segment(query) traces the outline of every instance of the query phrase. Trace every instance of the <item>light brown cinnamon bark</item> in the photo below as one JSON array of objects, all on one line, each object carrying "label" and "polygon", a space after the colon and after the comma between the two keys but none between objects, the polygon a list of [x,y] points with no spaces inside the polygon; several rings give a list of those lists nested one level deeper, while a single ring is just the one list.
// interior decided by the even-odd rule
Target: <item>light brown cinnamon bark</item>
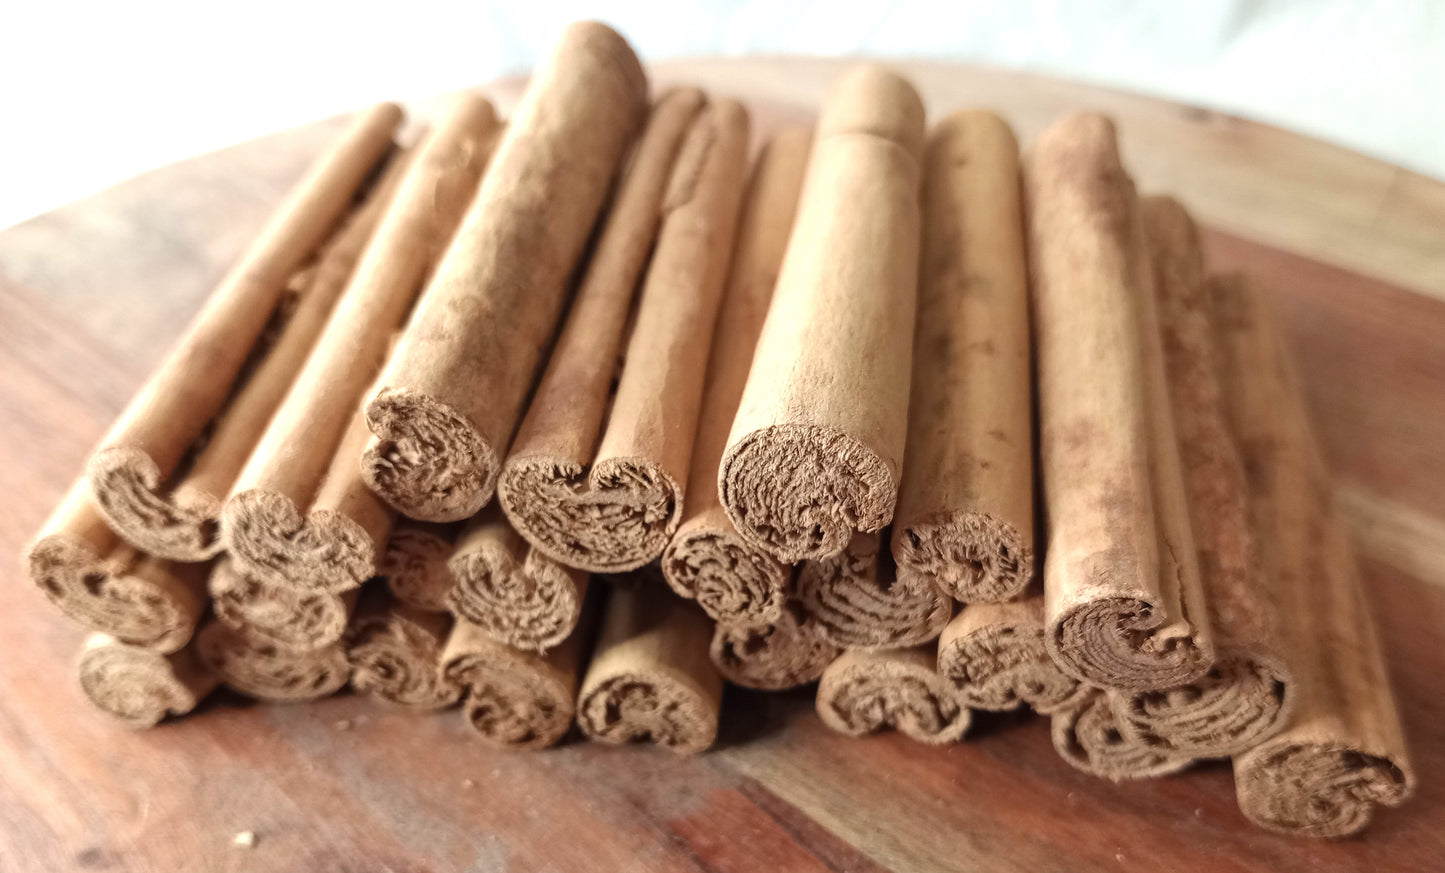
[{"label": "light brown cinnamon bark", "polygon": [[442,652],[454,622],[449,614],[416,609],[398,601],[382,587],[371,586],[362,596],[346,634],[345,644],[346,658],[351,670],[351,684],[356,691],[386,702],[417,710],[434,710],[454,705],[460,698],[463,688],[442,671]]},{"label": "light brown cinnamon bark", "polygon": [[242,257],[225,276],[174,349],[144,385],[101,440],[87,467],[91,487],[101,506],[123,505],[115,489],[131,494],[162,491],[231,394],[237,378],[285,292],[288,282],[338,223],[357,191],[392,145],[392,136],[403,116],[397,105],[381,104],[361,113],[337,142],[321,156],[295,186]]},{"label": "light brown cinnamon bark", "polygon": [[952,615],[952,600],[942,592],[931,578],[895,567],[890,556],[882,551],[880,533],[855,533],[846,551],[829,558],[805,562],[797,572],[795,596],[817,627],[817,634],[841,648],[907,648],[937,638]]},{"label": "light brown cinnamon bark", "polygon": [[630,587],[614,587],[608,595],[597,643],[578,695],[577,722],[588,738],[612,744],[643,740],[682,754],[699,753],[711,746],[716,737],[723,682],[709,659],[710,622],[696,606],[673,596],[653,580]]},{"label": "light brown cinnamon bark", "polygon": [[681,596],[696,600],[709,616],[725,624],[769,625],[788,621],[782,616],[790,573],[785,565],[739,534],[720,503],[717,488],[718,472],[755,348],[770,303],[796,211],[812,138],[809,128],[790,128],[778,134],[765,146],[755,165],[739,224],[738,237],[710,354],[704,400],[689,470],[684,518],[662,557],[661,566],[669,586]]},{"label": "light brown cinnamon bark", "polygon": [[725,680],[739,686],[764,690],[783,690],[817,681],[827,666],[841,653],[841,649],[823,637],[811,615],[796,600],[788,599],[778,618],[767,624],[739,625],[718,624],[714,629],[710,650],[713,663]]},{"label": "light brown cinnamon bark", "polygon": [[454,579],[449,564],[460,532],[455,525],[441,525],[401,519],[392,529],[378,572],[384,577],[391,592],[400,601],[414,608],[443,613],[449,609],[447,598],[453,587]]},{"label": "light brown cinnamon bark", "polygon": [[26,564],[31,581],[68,617],[89,629],[113,636],[126,643],[172,653],[189,642],[206,604],[204,586],[208,565],[176,563],[142,555],[121,541],[105,522],[95,505],[88,482],[82,479],[72,486],[26,551]]},{"label": "light brown cinnamon bark", "polygon": [[284,649],[251,637],[218,621],[212,621],[203,626],[197,634],[196,651],[203,665],[228,686],[243,694],[259,699],[281,702],[295,702],[315,700],[334,694],[347,684],[350,673],[343,648],[340,644],[304,652]]},{"label": "light brown cinnamon bark", "polygon": [[1052,656],[1066,672],[1092,684],[1136,692],[1180,685],[1197,679],[1209,669],[1215,655],[1200,587],[1163,367],[1150,273],[1133,186],[1121,165],[1112,123],[1100,114],[1080,113],[1054,124],[1036,142],[1027,173],[1039,393],[1040,459],[1049,541],[1044,577],[1047,643]]},{"label": "light brown cinnamon bark", "polygon": [[937,656],[939,674],[951,682],[962,703],[972,709],[1003,711],[1026,705],[1040,713],[1049,714],[1077,703],[1085,686],[1059,669],[1047,652],[1044,639],[1044,607],[1041,593],[1018,600],[1001,603],[977,603],[965,605],[943,630],[939,640]]},{"label": "light brown cinnamon bark", "polygon": [[1072,705],[1055,711],[1051,718],[1052,739],[1056,750],[1067,763],[1085,772],[1116,782],[1160,777],[1178,772],[1193,763],[1194,757],[1125,736],[1103,691],[1091,688]]},{"label": "light brown cinnamon bark", "polygon": [[1357,833],[1369,824],[1378,806],[1398,806],[1412,794],[1417,778],[1403,735],[1383,656],[1344,523],[1333,501],[1331,487],[1284,342],[1262,291],[1242,277],[1232,275],[1211,282],[1225,397],[1249,477],[1251,510],[1273,600],[1279,609],[1283,642],[1294,676],[1295,708],[1283,731],[1233,760],[1240,809],[1255,823],[1279,832],[1318,837],[1340,837]]},{"label": "light brown cinnamon bark", "polygon": [[551,338],[574,270],[629,142],[644,115],[647,79],[624,38],[602,24],[584,22],[568,25],[552,53],[533,76],[497,148],[495,160],[453,242],[438,267],[367,408],[369,426],[376,437],[361,460],[368,484],[405,516],[432,521],[455,521],[474,515],[492,496],[500,466],[543,350]]},{"label": "light brown cinnamon bark", "polygon": [[1028,295],[1017,142],[1006,122],[989,111],[962,111],[938,122],[925,150],[923,197],[924,225],[906,454],[892,537],[892,552],[900,567],[931,577],[950,597],[969,603],[1006,600],[1021,594],[1033,574],[1033,453]]},{"label": "light brown cinnamon bark", "polygon": [[660,556],[680,522],[690,459],[701,405],[707,357],[732,248],[744,178],[748,138],[748,115],[736,100],[714,100],[699,112],[681,147],[661,206],[662,219],[654,251],[640,295],[623,368],[605,430],[587,471],[570,456],[512,454],[507,462],[506,512],[519,533],[553,559],[594,573],[632,570]]},{"label": "light brown cinnamon bark", "polygon": [[341,447],[370,382],[385,360],[393,333],[400,327],[438,251],[451,235],[476,188],[497,123],[489,102],[466,94],[458,99],[445,119],[426,137],[316,345],[239,477],[223,510],[223,540],[242,570],[268,583],[336,592],[357,586],[374,571],[382,543],[344,509],[367,501],[355,464],[364,444]]},{"label": "light brown cinnamon bark", "polygon": [[940,744],[960,741],[970,724],[971,714],[953,692],[952,686],[937,673],[933,645],[885,651],[846,651],[823,672],[817,691],[816,708],[825,725],[853,737],[893,729],[918,742]]},{"label": "light brown cinnamon bark", "polygon": [[223,558],[217,562],[209,577],[208,586],[213,611],[217,620],[259,641],[284,649],[304,652],[337,644],[345,633],[356,598],[355,591],[338,594],[322,591],[299,591],[292,587],[272,585],[254,578],[237,569],[229,559]]},{"label": "light brown cinnamon bark", "polygon": [[474,624],[501,643],[526,651],[544,652],[562,643],[573,633],[580,616],[590,578],[587,572],[559,564],[525,541],[494,504],[483,511],[467,525],[448,564],[455,583],[446,600],[454,613]]},{"label": "light brown cinnamon bark", "polygon": [[740,533],[785,562],[825,558],[844,550],[855,531],[877,532],[892,519],[900,476],[906,428],[920,233],[918,194],[924,111],[916,91],[904,80],[880,67],[864,66],[846,75],[825,101],[788,247],[719,470],[720,501]]},{"label": "light brown cinnamon bark", "polygon": [[219,680],[203,668],[189,646],[169,655],[150,648],[126,644],[108,635],[96,633],[87,638],[78,663],[79,682],[84,693],[95,706],[134,728],[150,728],[169,716],[182,716],[192,711],[218,684]]}]

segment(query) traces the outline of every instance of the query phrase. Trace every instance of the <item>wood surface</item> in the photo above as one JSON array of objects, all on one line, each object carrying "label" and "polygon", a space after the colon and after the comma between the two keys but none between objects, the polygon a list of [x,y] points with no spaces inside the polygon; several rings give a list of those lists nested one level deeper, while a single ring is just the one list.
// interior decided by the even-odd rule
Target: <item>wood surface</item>
[{"label": "wood surface", "polygon": [[[1114,786],[1075,771],[1055,756],[1043,718],[981,713],[964,745],[929,749],[892,734],[855,741],[829,732],[814,715],[810,690],[777,695],[728,690],[717,750],[686,760],[646,747],[603,748],[574,741],[539,755],[491,751],[475,741],[458,713],[409,714],[351,695],[303,706],[257,705],[223,693],[187,720],[134,734],[88,706],[72,672],[85,633],[66,622],[20,574],[18,552],[79,469],[87,452],[288,187],[341,124],[339,118],[291,130],[153,172],[0,233],[0,487],[0,570],[8,597],[0,625],[0,871],[120,870],[509,871],[1090,871],[1165,868],[1175,871],[1433,870],[1445,855],[1445,197],[1444,184],[1347,151],[1241,119],[1078,84],[943,63],[903,63],[935,117],[963,105],[995,108],[1013,123],[1026,146],[1045,122],[1070,109],[1097,107],[1118,118],[1125,157],[1145,190],[1174,193],[1201,218],[1213,264],[1248,269],[1272,287],[1303,374],[1317,428],[1347,511],[1421,779],[1420,793],[1403,809],[1383,811],[1364,838],[1336,843],[1293,840],[1251,828],[1237,810],[1228,767],[1214,764],[1154,783]],[[654,81],[692,82],[749,103],[757,130],[808,118],[843,61],[750,59],[657,64]],[[516,81],[486,89],[504,113],[516,99]],[[251,849],[231,845],[246,830],[257,836]]]}]

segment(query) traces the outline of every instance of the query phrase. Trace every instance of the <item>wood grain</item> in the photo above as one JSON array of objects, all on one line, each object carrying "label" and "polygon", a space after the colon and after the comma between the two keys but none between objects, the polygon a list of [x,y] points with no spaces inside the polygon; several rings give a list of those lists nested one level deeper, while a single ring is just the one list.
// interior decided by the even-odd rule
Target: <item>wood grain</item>
[{"label": "wood grain", "polygon": [[[1349,152],[1245,121],[1077,84],[944,64],[900,64],[922,90],[932,115],[971,104],[1001,109],[1027,144],[1044,123],[1068,109],[1099,107],[1119,118],[1125,154],[1146,191],[1172,191],[1213,228],[1204,238],[1213,263],[1250,269],[1272,287],[1302,369],[1318,430],[1349,514],[1423,785],[1409,806],[1384,812],[1363,839],[1331,844],[1289,840],[1250,828],[1236,809],[1228,768],[1214,765],[1148,785],[1112,786],[1076,772],[1054,756],[1044,721],[1011,714],[979,716],[968,744],[932,750],[893,735],[851,741],[819,724],[808,691],[774,695],[729,690],[717,751],[684,761],[648,748],[605,748],[574,742],[537,756],[488,751],[473,740],[457,712],[409,715],[351,695],[301,707],[251,705],[223,694],[190,719],[136,735],[89,708],[74,681],[72,662],[82,639],[22,577],[13,556],[0,565],[9,602],[0,619],[0,870],[312,870],[947,871],[1104,871],[1156,865],[1179,871],[1422,870],[1445,857],[1445,435],[1445,301],[1445,250],[1445,186]],[[10,453],[0,471],[0,554],[15,556],[79,468],[85,454],[291,182],[341,124],[331,119],[160,170],[0,233],[0,436]],[[662,80],[700,84],[747,100],[762,131],[808,118],[841,62],[767,60],[670,62],[654,68]],[[514,81],[487,90],[504,112],[517,94]],[[255,848],[232,847],[234,834],[255,831]],[[412,114],[423,117],[440,101],[425,101]]]}]

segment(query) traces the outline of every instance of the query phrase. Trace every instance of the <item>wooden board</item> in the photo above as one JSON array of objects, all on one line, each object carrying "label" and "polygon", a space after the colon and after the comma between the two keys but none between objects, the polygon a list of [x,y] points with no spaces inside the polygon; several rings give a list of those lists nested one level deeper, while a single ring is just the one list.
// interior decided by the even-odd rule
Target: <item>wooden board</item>
[{"label": "wooden board", "polygon": [[[455,711],[418,717],[345,696],[306,706],[262,706],[220,694],[192,718],[135,735],[88,707],[74,682],[72,662],[81,638],[22,577],[15,556],[76,473],[88,451],[285,189],[341,122],[319,122],[159,170],[0,234],[0,487],[0,540],[7,607],[0,616],[0,871],[120,870],[493,871],[1104,871],[1304,871],[1437,869],[1445,853],[1445,301],[1445,248],[1445,185],[1343,150],[1240,119],[1077,84],[948,64],[907,64],[934,115],[970,104],[1001,109],[1027,142],[1049,120],[1073,108],[1102,107],[1120,120],[1126,157],[1146,191],[1175,192],[1211,227],[1206,239],[1215,265],[1249,268],[1274,287],[1304,373],[1315,418],[1351,518],[1422,782],[1407,808],[1385,812],[1365,839],[1326,844],[1278,837],[1250,827],[1236,810],[1228,766],[1213,764],[1155,783],[1114,786],[1073,771],[1054,756],[1043,720],[1016,715],[984,717],[963,746],[932,750],[890,735],[855,741],[828,733],[812,713],[810,694],[728,693],[718,750],[689,761],[642,747],[602,748],[575,742],[543,754],[498,754],[473,743]],[[748,101],[759,129],[809,117],[840,61],[754,59],[675,62],[654,67],[658,81],[695,82]],[[510,81],[488,89],[506,108],[519,88]],[[231,846],[241,831],[257,834],[253,849]]]}]

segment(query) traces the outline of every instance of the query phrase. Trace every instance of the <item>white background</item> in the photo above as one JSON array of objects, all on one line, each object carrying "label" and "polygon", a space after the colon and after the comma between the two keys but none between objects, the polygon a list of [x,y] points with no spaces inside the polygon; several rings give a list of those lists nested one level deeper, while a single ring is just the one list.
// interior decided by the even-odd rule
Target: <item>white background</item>
[{"label": "white background", "polygon": [[475,0],[312,0],[117,0],[103,3],[60,0],[0,0],[0,228],[155,166],[382,99],[405,99],[446,91],[528,68],[569,19],[604,19],[624,32],[646,60],[696,54],[794,53],[940,57],[983,62],[1109,84],[1243,114],[1338,142],[1432,175],[1445,177],[1445,0],[1090,0],[798,2],[567,2]]}]

